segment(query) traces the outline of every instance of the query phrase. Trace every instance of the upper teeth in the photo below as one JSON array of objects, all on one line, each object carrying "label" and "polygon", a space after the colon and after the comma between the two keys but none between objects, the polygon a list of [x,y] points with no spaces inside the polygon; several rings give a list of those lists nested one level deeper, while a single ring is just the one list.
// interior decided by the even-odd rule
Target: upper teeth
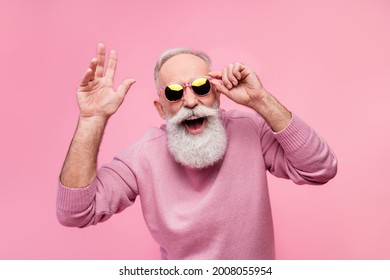
[{"label": "upper teeth", "polygon": [[187,120],[191,120],[198,119],[198,117],[196,116],[192,116],[188,118],[187,119]]}]

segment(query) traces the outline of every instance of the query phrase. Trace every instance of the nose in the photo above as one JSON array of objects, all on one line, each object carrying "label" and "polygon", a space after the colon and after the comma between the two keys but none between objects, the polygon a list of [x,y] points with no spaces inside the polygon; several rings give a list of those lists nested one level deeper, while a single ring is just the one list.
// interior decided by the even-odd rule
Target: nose
[{"label": "nose", "polygon": [[183,105],[188,108],[193,108],[199,104],[197,96],[194,93],[189,86],[185,88],[185,93],[183,99]]}]

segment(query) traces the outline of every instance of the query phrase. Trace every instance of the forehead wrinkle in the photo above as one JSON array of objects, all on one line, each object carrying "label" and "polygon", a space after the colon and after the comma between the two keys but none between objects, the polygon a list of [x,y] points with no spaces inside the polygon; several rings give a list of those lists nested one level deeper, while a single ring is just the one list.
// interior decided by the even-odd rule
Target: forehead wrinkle
[{"label": "forehead wrinkle", "polygon": [[190,54],[180,54],[171,58],[164,63],[161,68],[159,74],[158,79],[160,86],[164,85],[165,86],[172,82],[179,82],[183,84],[190,82],[193,79],[199,76],[207,75],[210,70],[208,64],[202,59],[194,55]]}]

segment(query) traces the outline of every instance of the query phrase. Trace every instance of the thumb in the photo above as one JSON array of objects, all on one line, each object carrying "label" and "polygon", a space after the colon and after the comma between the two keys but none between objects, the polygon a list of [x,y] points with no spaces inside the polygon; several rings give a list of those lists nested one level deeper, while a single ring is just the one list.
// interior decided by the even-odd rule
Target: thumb
[{"label": "thumb", "polygon": [[118,88],[118,93],[123,99],[133,84],[136,82],[135,79],[126,79],[126,80],[122,82]]},{"label": "thumb", "polygon": [[210,81],[213,86],[214,86],[217,91],[223,93],[223,94],[228,95],[230,91],[226,87],[223,83],[222,80],[217,79],[213,79],[211,80]]}]

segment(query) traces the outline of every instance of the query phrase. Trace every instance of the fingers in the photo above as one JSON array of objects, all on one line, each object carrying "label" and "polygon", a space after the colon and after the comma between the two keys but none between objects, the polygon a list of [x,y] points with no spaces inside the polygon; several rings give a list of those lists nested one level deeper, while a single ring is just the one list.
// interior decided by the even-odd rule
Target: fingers
[{"label": "fingers", "polygon": [[96,68],[97,66],[97,60],[96,58],[92,58],[92,59],[89,66],[88,70],[85,72],[80,81],[79,86],[84,86],[88,85],[88,83],[94,80]]},{"label": "fingers", "polygon": [[222,79],[225,85],[228,89],[231,89],[239,84],[240,81],[244,78],[242,74],[242,71],[246,69],[246,66],[240,63],[236,63],[232,64],[229,64],[224,70],[222,75]]},{"label": "fingers", "polygon": [[88,85],[88,84],[90,81],[92,77],[92,72],[94,71],[90,68],[88,68],[88,69],[83,75],[80,81],[79,86],[82,87]]},{"label": "fingers", "polygon": [[208,73],[208,75],[215,79],[221,79],[222,77],[222,71],[212,71]]},{"label": "fingers", "polygon": [[114,79],[115,75],[116,66],[117,62],[117,55],[115,51],[113,50],[111,50],[106,73],[106,77],[110,78],[112,80]]},{"label": "fingers", "polygon": [[105,47],[103,43],[99,43],[98,46],[97,62],[96,73],[96,77],[102,77],[104,73],[104,69],[105,53]]},{"label": "fingers", "polygon": [[226,95],[228,95],[230,91],[229,90],[224,84],[222,80],[218,79],[214,79],[210,81],[211,83],[217,91],[222,93]]},{"label": "fingers", "polygon": [[[89,68],[90,71],[87,71],[83,76],[80,82],[80,86],[84,86],[88,84],[88,82],[92,81],[96,78],[94,77],[101,78],[104,76],[105,51],[105,46],[103,43],[99,43],[98,46],[98,52],[97,57],[92,59],[90,63]],[[109,79],[113,80],[114,79],[117,61],[117,56],[116,52],[112,50],[110,53],[107,70],[106,71],[106,75]]]},{"label": "fingers", "polygon": [[208,75],[212,77],[213,79],[210,81],[212,84],[216,89],[218,91],[224,94],[228,94],[230,89],[232,88],[232,83],[229,82],[228,76],[227,74],[229,66],[222,71],[213,71],[208,73]]},{"label": "fingers", "polygon": [[[104,78],[104,73],[105,51],[105,47],[103,43],[98,43],[98,53],[96,58],[92,58],[88,69],[83,75],[78,86],[83,87],[90,85],[88,84],[96,79],[94,78]],[[110,51],[108,64],[105,76],[113,83],[114,78],[116,69],[117,61],[117,54],[114,50]],[[128,79],[122,83],[118,89],[122,93],[124,96],[131,86],[135,81],[134,79]]]},{"label": "fingers", "polygon": [[131,87],[135,82],[135,80],[133,79],[126,79],[126,80],[122,82],[122,83],[118,88],[118,93],[123,99],[124,97]]},{"label": "fingers", "polygon": [[222,81],[224,85],[227,89],[231,89],[236,86],[243,80],[245,79],[248,74],[249,68],[247,67],[243,64],[237,62],[233,64],[229,64],[226,68],[221,71],[213,71],[208,73],[208,75],[215,79],[218,79]]},{"label": "fingers", "polygon": [[[92,74],[98,78],[103,77],[104,73],[105,51],[106,53],[105,46],[103,43],[99,43],[98,46],[98,52],[96,60],[92,66],[92,61],[90,67],[92,70]],[[106,71],[106,76],[112,80],[114,79],[117,61],[117,55],[116,53],[113,49],[110,53],[107,70]]]},{"label": "fingers", "polygon": [[91,60],[89,68],[92,70],[92,74],[91,72],[92,79],[90,80],[93,80],[95,76],[97,67],[97,60],[96,58],[92,58],[92,60]]}]

